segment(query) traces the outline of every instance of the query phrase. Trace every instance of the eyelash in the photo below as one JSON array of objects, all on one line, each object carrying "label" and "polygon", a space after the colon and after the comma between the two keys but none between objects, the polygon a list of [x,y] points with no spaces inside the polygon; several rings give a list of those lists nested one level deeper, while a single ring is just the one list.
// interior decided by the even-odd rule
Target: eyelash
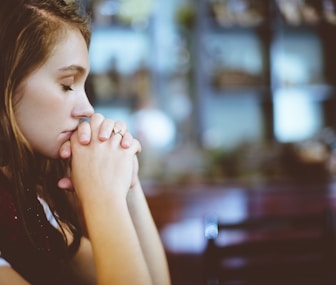
[{"label": "eyelash", "polygon": [[73,91],[73,89],[71,87],[66,85],[62,85],[63,90],[66,91]]}]

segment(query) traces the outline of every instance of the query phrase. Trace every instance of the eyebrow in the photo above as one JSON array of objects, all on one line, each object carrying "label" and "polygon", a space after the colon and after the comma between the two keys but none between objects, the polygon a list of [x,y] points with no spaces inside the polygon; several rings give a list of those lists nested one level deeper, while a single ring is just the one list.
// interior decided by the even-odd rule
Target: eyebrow
[{"label": "eyebrow", "polygon": [[79,73],[84,74],[86,71],[87,70],[83,67],[78,65],[72,65],[64,67],[63,67],[59,69],[60,72],[69,71],[75,71]]}]

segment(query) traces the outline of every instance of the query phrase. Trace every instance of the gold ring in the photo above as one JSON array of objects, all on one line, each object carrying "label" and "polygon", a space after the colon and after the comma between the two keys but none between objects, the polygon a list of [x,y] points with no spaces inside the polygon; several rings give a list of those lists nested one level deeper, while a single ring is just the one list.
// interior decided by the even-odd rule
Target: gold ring
[{"label": "gold ring", "polygon": [[113,132],[116,136],[118,134],[122,137],[123,137],[122,130],[116,127],[114,127]]}]

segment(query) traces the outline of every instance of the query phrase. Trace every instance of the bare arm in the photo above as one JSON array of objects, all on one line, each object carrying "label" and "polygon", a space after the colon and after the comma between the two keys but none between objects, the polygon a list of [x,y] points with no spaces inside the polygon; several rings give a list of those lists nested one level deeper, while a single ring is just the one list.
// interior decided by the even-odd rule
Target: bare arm
[{"label": "bare arm", "polygon": [[29,283],[24,279],[13,269],[9,266],[1,266],[0,269],[0,284],[3,285],[29,285]]},{"label": "bare arm", "polygon": [[76,284],[87,285],[97,285],[97,279],[94,261],[93,256],[92,247],[90,241],[86,238],[82,236],[80,246],[74,257],[72,259],[69,270],[70,270],[73,279],[76,280]]},{"label": "bare arm", "polygon": [[140,183],[137,183],[132,187],[128,193],[127,199],[128,205],[132,220],[138,236],[144,256],[152,278],[154,285],[171,285],[168,267],[164,250],[156,227],[153,220],[149,209]]},{"label": "bare arm", "polygon": [[[113,196],[113,199],[107,199],[99,201],[96,205],[99,209],[92,205],[84,208],[91,209],[85,212],[85,216],[88,227],[88,231],[92,246],[97,270],[98,280],[98,284],[139,284],[148,285],[152,284],[151,279],[141,247],[137,235],[127,208],[126,202]],[[101,216],[102,211],[105,215]]]},{"label": "bare arm", "polygon": [[[124,204],[119,211],[120,204],[118,201],[116,206],[110,205],[109,208],[117,209],[114,215],[118,218],[123,217],[121,225],[117,226],[119,221],[106,215],[107,221],[102,220],[98,215],[96,218],[90,213],[97,213],[101,210],[100,205],[104,205],[107,201],[97,202],[98,210],[93,209],[92,199],[84,209],[92,209],[84,212],[86,223],[90,230],[90,237],[93,241],[97,239],[102,239],[106,235],[106,224],[110,224],[110,235],[115,235],[117,231],[115,227],[124,228],[126,232],[129,236],[122,239],[120,245],[113,245],[110,239],[106,242],[115,253],[115,257],[124,256],[125,250],[124,246],[128,244],[127,240],[135,242],[134,246],[135,250],[130,250],[131,257],[141,257],[141,264],[146,266],[141,271],[148,272],[154,285],[165,285],[170,284],[167,262],[161,241],[150,212],[143,192],[138,177],[138,162],[136,156],[132,159],[136,163],[133,164],[131,189],[127,193],[127,208]],[[99,140],[103,142],[109,139],[115,124],[112,120],[106,120],[101,123],[98,133]],[[79,138],[80,144],[85,145],[89,144],[93,136],[97,135],[97,131],[92,132],[91,127],[87,124],[79,128]],[[84,269],[83,275],[87,276],[86,266],[90,266],[90,248],[92,253],[92,249],[90,246],[89,250],[78,250],[85,253],[79,254],[74,265]],[[127,132],[122,138],[120,144],[122,148],[127,149],[132,145],[133,139],[131,135]],[[68,158],[71,154],[71,150],[68,144],[62,148],[63,158]],[[116,268],[126,269],[130,266],[140,267],[131,264],[126,260],[126,266],[121,266],[120,260],[116,260],[118,264]],[[98,222],[102,222],[101,227],[105,229],[100,234],[97,230]],[[107,246],[101,255],[106,257]],[[123,252],[117,254],[116,247]],[[86,279],[91,280],[93,275],[89,275]],[[71,185],[71,181],[69,181],[63,185]],[[100,247],[94,249],[94,251],[99,251]],[[122,200],[121,204],[125,203],[123,197]],[[130,271],[124,273],[130,275]],[[113,182],[109,187],[115,185]],[[101,260],[104,264],[107,261]],[[102,272],[97,275],[104,275]],[[105,137],[101,136],[104,132]],[[139,278],[136,284],[139,284]],[[99,264],[99,268],[103,267]],[[117,200],[113,199],[114,203]],[[122,212],[123,214],[119,217]]]},{"label": "bare arm", "polygon": [[92,138],[88,145],[82,145],[75,134],[71,139],[72,163],[72,181],[82,205],[89,236],[91,241],[98,280],[98,284],[139,284],[149,285],[153,284],[149,270],[128,207],[126,199],[127,193],[131,184],[134,155],[140,147],[136,143],[126,150],[120,146],[121,135],[112,135],[110,139],[103,142],[98,140],[99,128],[103,120],[100,116],[92,116],[90,123]]},{"label": "bare arm", "polygon": [[[140,183],[133,186],[129,191],[127,197],[127,203],[131,218],[137,234],[144,257],[154,285],[166,285],[170,284],[170,278],[165,253],[157,230],[148,207],[146,199],[140,184]],[[91,243],[88,239],[82,238],[80,247],[73,261],[73,271],[76,276],[76,280],[80,280],[81,284],[96,284],[96,275]]]}]

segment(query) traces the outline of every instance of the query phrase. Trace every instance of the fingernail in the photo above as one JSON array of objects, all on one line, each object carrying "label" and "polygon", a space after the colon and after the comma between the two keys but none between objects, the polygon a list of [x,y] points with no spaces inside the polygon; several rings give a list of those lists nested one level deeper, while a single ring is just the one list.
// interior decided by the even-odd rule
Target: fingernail
[{"label": "fingernail", "polygon": [[127,146],[128,147],[131,145],[132,141],[130,139],[124,138],[123,141],[123,145]]},{"label": "fingernail", "polygon": [[60,156],[63,158],[68,158],[69,156],[69,151],[65,149],[62,149],[60,153]]},{"label": "fingernail", "polygon": [[89,142],[90,138],[87,134],[81,134],[79,137],[80,142],[85,143]]},{"label": "fingernail", "polygon": [[110,135],[110,133],[106,131],[102,131],[99,136],[100,138],[105,140],[109,139]]}]

